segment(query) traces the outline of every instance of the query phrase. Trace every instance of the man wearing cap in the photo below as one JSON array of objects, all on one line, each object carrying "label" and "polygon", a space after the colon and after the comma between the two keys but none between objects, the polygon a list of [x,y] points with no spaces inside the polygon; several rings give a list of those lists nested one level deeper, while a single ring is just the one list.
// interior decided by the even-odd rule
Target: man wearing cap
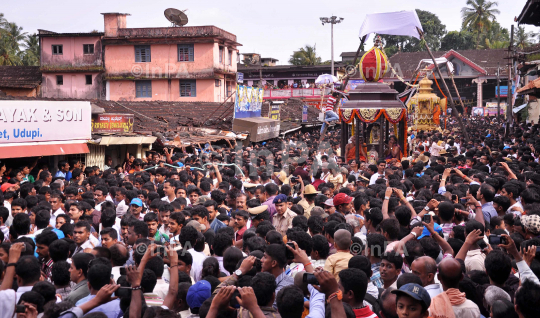
[{"label": "man wearing cap", "polygon": [[276,214],[272,218],[272,224],[281,235],[285,237],[287,229],[292,228],[292,220],[297,214],[293,212],[288,208],[287,201],[287,196],[283,194],[279,194],[274,198],[273,202],[275,206],[276,210]]},{"label": "man wearing cap", "polygon": [[540,216],[538,215],[525,215],[521,217],[521,221],[522,225],[525,230],[525,239],[527,240],[531,239],[540,235]]},{"label": "man wearing cap", "polygon": [[334,200],[332,199],[327,199],[324,203],[324,212],[329,215],[334,214],[336,210],[334,206]]},{"label": "man wearing cap", "polygon": [[304,192],[301,196],[302,196],[302,200],[297,203],[304,208],[304,216],[309,219],[310,215],[311,215],[311,211],[315,205],[315,198],[319,192],[320,191],[316,191],[315,187],[310,184],[306,186],[305,185]]},{"label": "man wearing cap", "polygon": [[136,218],[141,221],[145,220],[144,219],[144,215],[146,215],[142,213],[143,208],[143,204],[140,198],[133,198],[130,204],[130,213]]},{"label": "man wearing cap", "polygon": [[351,197],[344,193],[338,193],[333,199],[333,204],[335,208],[336,212],[338,212],[344,215],[344,216],[350,213],[351,213],[352,207],[352,197]]},{"label": "man wearing cap", "polygon": [[398,290],[391,291],[391,293],[396,294],[396,312],[399,318],[427,318],[429,315],[429,310],[431,303],[431,299],[427,291],[420,285],[413,283],[402,285]]},{"label": "man wearing cap", "polygon": [[209,282],[205,280],[200,280],[189,288],[186,296],[186,300],[192,314],[188,317],[199,317],[199,310],[202,305],[204,301],[211,297],[211,286]]}]

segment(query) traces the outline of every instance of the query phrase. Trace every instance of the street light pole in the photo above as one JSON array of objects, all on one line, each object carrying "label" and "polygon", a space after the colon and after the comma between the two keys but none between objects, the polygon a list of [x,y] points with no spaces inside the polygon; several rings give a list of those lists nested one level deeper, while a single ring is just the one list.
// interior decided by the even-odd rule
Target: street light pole
[{"label": "street light pole", "polygon": [[320,19],[322,23],[322,25],[329,23],[331,24],[331,73],[334,77],[335,76],[334,69],[334,55],[333,34],[333,24],[337,24],[342,22],[344,18],[339,17],[335,16],[330,16],[332,17],[321,17]]}]

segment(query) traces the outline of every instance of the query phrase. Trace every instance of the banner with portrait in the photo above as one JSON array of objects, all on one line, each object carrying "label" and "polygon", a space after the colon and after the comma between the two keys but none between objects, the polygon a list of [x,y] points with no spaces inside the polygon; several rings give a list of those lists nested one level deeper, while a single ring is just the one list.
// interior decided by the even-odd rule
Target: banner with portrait
[{"label": "banner with portrait", "polygon": [[237,85],[237,89],[236,92],[237,96],[235,104],[234,118],[242,118],[261,117],[261,111],[264,94],[264,89],[249,86]]}]

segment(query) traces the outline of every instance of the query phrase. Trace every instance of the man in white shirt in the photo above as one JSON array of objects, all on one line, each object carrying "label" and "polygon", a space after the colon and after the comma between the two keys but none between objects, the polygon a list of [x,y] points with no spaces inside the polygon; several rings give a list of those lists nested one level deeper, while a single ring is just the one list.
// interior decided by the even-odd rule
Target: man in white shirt
[{"label": "man in white shirt", "polygon": [[173,202],[176,198],[176,190],[175,183],[170,179],[169,179],[164,182],[163,189],[165,196],[161,200],[166,202],[169,203]]},{"label": "man in white shirt", "polygon": [[382,160],[378,160],[377,165],[377,171],[371,171],[375,173],[371,176],[369,185],[372,185],[376,183],[377,179],[381,176],[385,177],[384,176],[384,172],[386,168],[386,161],[381,159]]}]

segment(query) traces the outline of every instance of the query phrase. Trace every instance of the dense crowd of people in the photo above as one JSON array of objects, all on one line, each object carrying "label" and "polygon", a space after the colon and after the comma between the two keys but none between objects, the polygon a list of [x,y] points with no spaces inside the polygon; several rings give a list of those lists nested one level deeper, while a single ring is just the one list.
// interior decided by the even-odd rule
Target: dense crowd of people
[{"label": "dense crowd of people", "polygon": [[82,166],[78,160],[59,162],[58,169],[35,169],[37,163],[16,167],[0,164],[0,230],[0,316],[25,318],[122,317],[248,317],[319,318],[327,317],[396,318],[444,317],[451,318],[536,318],[540,316],[540,205],[539,125],[523,124],[506,133],[505,128],[497,122],[483,119],[466,123],[469,142],[452,121],[441,131],[412,131],[407,141],[409,152],[394,155],[398,138],[393,138],[387,150],[390,156],[368,163],[363,149],[361,161],[348,156],[355,144],[340,151],[340,131],[330,131],[321,139],[316,131],[233,149],[215,146],[190,154],[165,151],[138,158],[128,154],[124,163],[115,167],[107,157],[105,169]]}]

